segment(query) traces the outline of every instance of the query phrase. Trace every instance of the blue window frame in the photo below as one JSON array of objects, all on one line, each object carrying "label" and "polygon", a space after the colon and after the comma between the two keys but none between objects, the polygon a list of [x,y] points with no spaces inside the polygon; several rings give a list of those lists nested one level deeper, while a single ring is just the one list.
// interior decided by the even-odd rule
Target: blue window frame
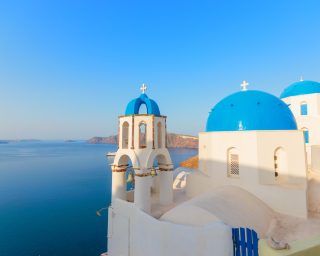
[{"label": "blue window frame", "polygon": [[308,115],[308,107],[307,103],[302,103],[300,106],[301,115]]},{"label": "blue window frame", "polygon": [[309,133],[308,129],[303,129],[304,136],[305,142],[305,143],[309,143]]}]

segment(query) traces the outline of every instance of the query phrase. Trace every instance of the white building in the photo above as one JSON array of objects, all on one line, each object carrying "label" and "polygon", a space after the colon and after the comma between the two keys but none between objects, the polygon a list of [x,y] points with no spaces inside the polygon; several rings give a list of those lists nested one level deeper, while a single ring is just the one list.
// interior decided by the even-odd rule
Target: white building
[{"label": "white building", "polygon": [[305,155],[305,146],[303,132],[297,129],[295,118],[287,105],[278,98],[265,92],[250,90],[243,90],[227,97],[218,103],[211,111],[207,123],[206,131],[199,134],[199,171],[193,175],[188,176],[187,189],[188,195],[192,197],[196,195],[217,187],[228,185],[238,186],[250,192],[278,212],[307,218],[307,171]]},{"label": "white building", "polygon": [[[297,121],[298,129],[303,131],[304,133],[306,145],[307,155],[309,166],[311,163],[311,147],[315,145],[320,145],[320,131],[319,133],[320,125],[320,83],[312,81],[304,81],[303,80],[294,83],[285,89],[280,96],[283,101],[288,104]],[[313,159],[316,161],[318,159]],[[319,150],[317,153],[319,154]]]},{"label": "white building", "polygon": [[[143,94],[128,104],[125,115],[119,117],[119,147],[112,168],[112,204],[109,208],[108,243],[109,247],[108,256],[161,256],[165,255],[204,256],[214,255],[221,256],[233,256],[232,227],[249,227],[255,230],[261,238],[265,238],[271,225],[275,212],[304,219],[308,219],[308,192],[305,134],[287,104],[289,99],[293,110],[300,100],[295,101],[293,96],[283,97],[284,101],[274,96],[264,92],[246,89],[247,83],[242,83],[243,90],[226,97],[213,107],[209,115],[205,132],[199,134],[199,169],[192,173],[179,175],[174,184],[186,184],[183,188],[173,187],[172,164],[166,145],[166,117],[161,115],[158,105],[145,94],[145,86],[141,87]],[[320,110],[315,97],[312,102],[310,96],[301,98],[308,103],[308,113],[316,116]],[[135,192],[127,191],[126,174],[130,171],[130,161],[135,175]],[[138,114],[142,104],[147,106],[147,114]],[[309,131],[315,129],[310,123],[306,123]],[[317,136],[312,132],[312,138]],[[179,178],[184,182],[177,182]],[[315,138],[314,143],[319,143]]]}]

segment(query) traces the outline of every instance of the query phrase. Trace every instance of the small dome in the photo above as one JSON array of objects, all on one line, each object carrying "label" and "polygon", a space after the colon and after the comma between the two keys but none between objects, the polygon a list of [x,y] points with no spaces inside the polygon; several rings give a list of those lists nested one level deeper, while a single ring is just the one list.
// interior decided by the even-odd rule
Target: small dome
[{"label": "small dome", "polygon": [[255,130],[297,130],[297,125],[294,117],[288,106],[280,99],[270,94],[261,91],[251,90],[241,91],[233,94],[225,98],[215,105],[208,117],[206,129],[207,132],[214,131],[232,131]]},{"label": "small dome", "polygon": [[281,93],[280,98],[284,98],[292,96],[302,95],[316,93],[320,93],[320,83],[313,81],[300,81],[292,84],[288,87]]},{"label": "small dome", "polygon": [[146,105],[148,115],[153,115],[160,116],[160,111],[158,106],[156,102],[151,99],[144,93],[142,93],[139,97],[129,102],[126,108],[125,115],[130,115],[139,114],[139,110],[142,104]]}]

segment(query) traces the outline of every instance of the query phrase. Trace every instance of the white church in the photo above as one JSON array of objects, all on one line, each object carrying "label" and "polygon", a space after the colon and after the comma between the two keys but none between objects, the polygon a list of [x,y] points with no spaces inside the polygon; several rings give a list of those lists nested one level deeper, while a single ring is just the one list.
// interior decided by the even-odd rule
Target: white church
[{"label": "white church", "polygon": [[[211,109],[206,126],[206,131],[199,134],[199,164],[197,169],[180,172],[176,178],[173,174],[173,166],[167,146],[167,134],[166,116],[162,115],[156,102],[147,96],[145,84],[141,88],[142,94],[137,98],[129,102],[124,115],[119,117],[119,147],[112,165],[112,202],[109,208],[108,231],[108,255],[113,256],[210,256],[234,256],[234,238],[233,229],[242,227],[254,230],[259,238],[259,255],[265,256],[278,255],[320,255],[320,83],[311,81],[299,81],[286,88],[279,98],[268,93],[247,88],[248,84],[244,81],[241,85],[241,90],[224,98]],[[142,105],[146,106],[147,114],[138,114]],[[134,182],[134,189],[128,189],[128,182]],[[240,255],[258,255],[250,252]],[[303,254],[296,254],[298,249]]]}]

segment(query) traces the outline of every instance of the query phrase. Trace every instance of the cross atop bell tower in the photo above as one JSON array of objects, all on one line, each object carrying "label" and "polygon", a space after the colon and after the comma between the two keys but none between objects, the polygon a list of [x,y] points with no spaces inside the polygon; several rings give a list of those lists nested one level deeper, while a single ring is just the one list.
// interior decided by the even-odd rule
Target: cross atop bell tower
[{"label": "cross atop bell tower", "polygon": [[147,86],[143,83],[141,87],[140,86],[140,91],[141,89],[142,94],[146,94],[145,93],[147,89]]}]

